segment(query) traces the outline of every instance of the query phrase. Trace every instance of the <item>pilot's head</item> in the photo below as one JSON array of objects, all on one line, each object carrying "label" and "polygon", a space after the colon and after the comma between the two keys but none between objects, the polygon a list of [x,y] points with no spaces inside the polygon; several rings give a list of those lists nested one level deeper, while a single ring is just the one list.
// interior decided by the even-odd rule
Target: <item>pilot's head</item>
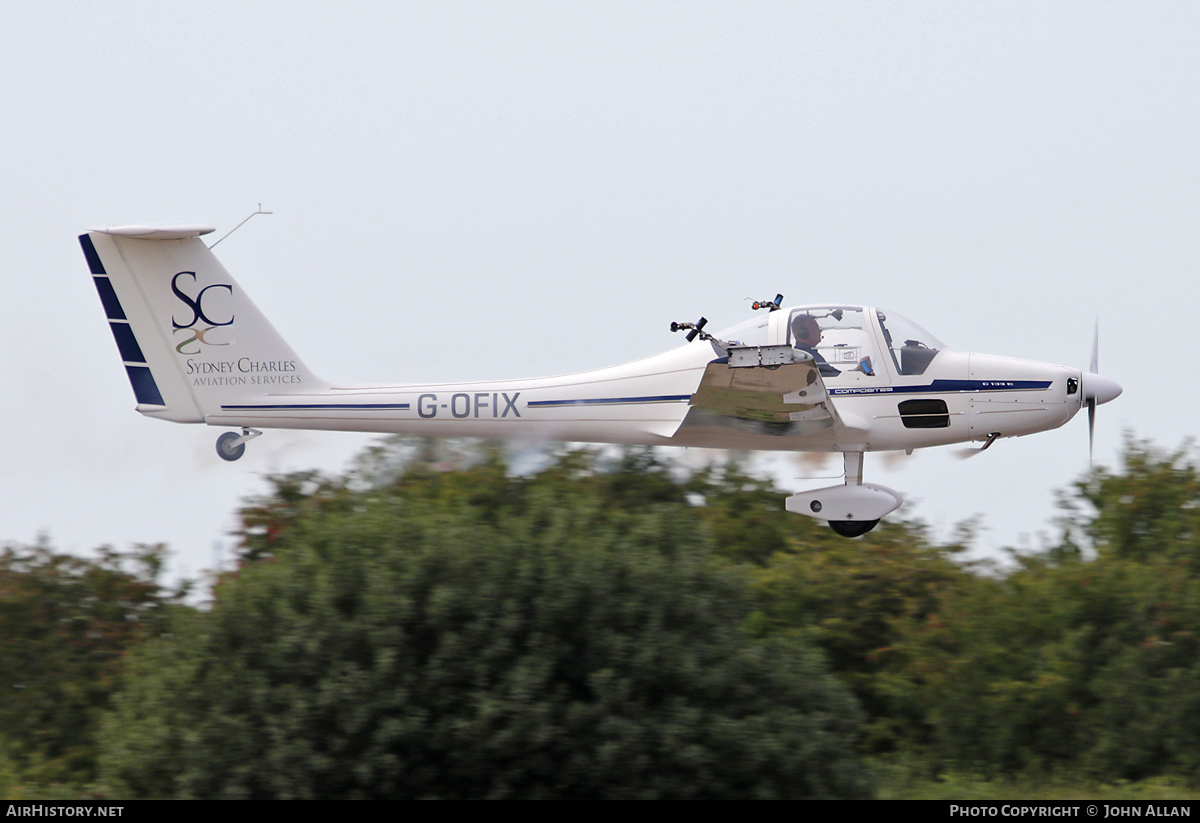
[{"label": "pilot's head", "polygon": [[796,346],[815,347],[820,341],[822,336],[821,329],[816,319],[810,315],[802,314],[796,316],[791,322],[791,327],[794,340]]}]

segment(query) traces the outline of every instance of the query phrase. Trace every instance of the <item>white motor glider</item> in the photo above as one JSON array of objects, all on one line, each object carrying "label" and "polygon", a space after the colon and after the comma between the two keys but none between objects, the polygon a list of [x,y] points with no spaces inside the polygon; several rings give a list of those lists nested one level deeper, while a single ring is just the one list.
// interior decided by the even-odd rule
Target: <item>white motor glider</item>
[{"label": "white motor glider", "polygon": [[688,330],[688,343],[664,354],[624,365],[566,376],[458,384],[340,386],[320,379],[306,367],[199,238],[214,229],[207,225],[124,226],[92,230],[79,238],[142,415],[240,429],[219,435],[216,452],[225,460],[236,460],[262,428],[284,428],[739,449],[843,452],[845,483],[790,496],[787,510],[826,520],[839,535],[860,536],[903,502],[897,492],[861,479],[865,451],[904,450],[967,442],[983,443],[1058,428],[1086,405],[1093,428],[1095,407],[1120,395],[1120,385],[1097,374],[1094,351],[1090,372],[1033,361],[953,351],[900,315],[864,306],[833,305],[780,308],[780,298],[754,305],[768,310],[714,336],[703,330],[705,323],[672,323],[672,330]]}]

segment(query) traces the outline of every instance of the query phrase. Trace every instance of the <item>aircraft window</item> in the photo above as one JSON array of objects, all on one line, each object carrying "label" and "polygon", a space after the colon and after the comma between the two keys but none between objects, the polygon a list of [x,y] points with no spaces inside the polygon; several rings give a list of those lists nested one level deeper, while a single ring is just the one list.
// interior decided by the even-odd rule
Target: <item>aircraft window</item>
[{"label": "aircraft window", "polygon": [[798,308],[793,311],[788,323],[788,343],[813,355],[823,377],[833,378],[847,372],[859,372],[873,377],[875,373],[872,358],[874,350],[866,325],[863,311],[860,307],[840,306]]},{"label": "aircraft window", "polygon": [[768,320],[763,316],[752,318],[722,331],[715,336],[719,339],[736,345],[755,346],[762,346],[769,345],[768,334]]},{"label": "aircraft window", "polygon": [[922,375],[938,352],[945,347],[940,341],[914,323],[899,315],[878,311],[877,314],[883,334],[894,364],[900,375]]}]

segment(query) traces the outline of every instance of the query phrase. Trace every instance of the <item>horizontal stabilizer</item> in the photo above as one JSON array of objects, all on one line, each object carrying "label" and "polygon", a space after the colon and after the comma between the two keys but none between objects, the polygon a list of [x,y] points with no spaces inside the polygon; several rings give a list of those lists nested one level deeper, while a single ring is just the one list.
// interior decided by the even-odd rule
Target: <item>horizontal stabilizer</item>
[{"label": "horizontal stabilizer", "polygon": [[214,232],[215,228],[206,224],[165,224],[161,225],[136,225],[90,229],[89,232],[106,234],[111,236],[130,237],[147,240],[178,240],[187,239],[204,235]]}]

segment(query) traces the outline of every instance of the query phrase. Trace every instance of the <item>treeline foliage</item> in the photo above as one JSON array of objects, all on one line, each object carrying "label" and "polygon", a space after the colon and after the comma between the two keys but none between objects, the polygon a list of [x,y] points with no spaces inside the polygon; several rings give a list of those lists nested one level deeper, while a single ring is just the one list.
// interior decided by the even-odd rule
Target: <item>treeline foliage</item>
[{"label": "treeline foliage", "polygon": [[[1000,569],[962,562],[969,535],[945,544],[930,539],[919,525],[892,520],[857,541],[840,538],[815,521],[785,513],[782,493],[732,463],[689,472],[652,451],[562,451],[535,471],[513,473],[499,448],[395,439],[369,451],[347,475],[287,474],[243,510],[239,570],[220,580],[211,608],[169,608],[150,571],[129,572],[128,560],[68,561],[43,548],[10,553],[0,568],[0,676],[0,789],[7,770],[34,786],[56,781],[112,797],[673,797],[862,796],[882,767],[920,779],[971,774],[1004,781],[1028,777],[1105,782],[1169,779],[1200,786],[1200,474],[1190,447],[1166,454],[1129,441],[1117,472],[1093,471],[1065,494],[1057,535],[1035,554],[1015,555]],[[38,693],[11,686],[39,678]]]},{"label": "treeline foliage", "polygon": [[1057,539],[1035,554],[1012,555],[1007,569],[988,571],[949,561],[961,547],[928,545],[912,530],[901,538],[845,542],[817,550],[797,542],[756,573],[765,632],[799,633],[826,651],[833,670],[853,687],[870,719],[867,748],[917,774],[965,773],[1000,779],[1023,776],[1080,778],[1108,783],[1168,776],[1200,786],[1200,475],[1190,448],[1166,455],[1132,440],[1126,444],[1120,472],[1094,471],[1065,495]]},{"label": "treeline foliage", "polygon": [[1189,450],[1162,455],[1143,443],[1127,443],[1120,474],[1097,471],[1078,484],[1066,507],[1059,541],[1042,554],[1019,558],[1019,568],[1001,578],[973,578],[941,599],[938,618],[906,632],[903,652],[909,658],[902,687],[925,708],[930,750],[938,761],[993,774],[1074,769],[1107,780],[1136,780],[1164,774],[1200,784],[1200,475]]},{"label": "treeline foliage", "polygon": [[227,798],[552,797],[677,798],[866,796],[870,784],[856,751],[860,717],[853,699],[812,650],[791,639],[749,643],[742,627],[754,606],[745,570],[716,556],[709,531],[683,488],[649,452],[627,453],[612,471],[599,472],[591,452],[573,452],[533,477],[510,478],[493,455],[470,470],[438,472],[420,463],[386,486],[296,476],[279,479],[275,496],[247,509],[244,554],[255,559],[222,583],[211,611],[180,622],[176,634],[139,654],[106,736],[105,778],[118,793],[134,796]]},{"label": "treeline foliage", "polygon": [[0,793],[7,797],[44,796],[88,784],[95,780],[98,751],[96,736],[101,718],[121,677],[125,652],[146,638],[162,632],[167,627],[166,609],[186,592],[163,592],[157,582],[163,560],[163,546],[143,546],[126,555],[103,548],[95,560],[57,554],[43,540],[30,547],[8,546],[0,550]]}]

